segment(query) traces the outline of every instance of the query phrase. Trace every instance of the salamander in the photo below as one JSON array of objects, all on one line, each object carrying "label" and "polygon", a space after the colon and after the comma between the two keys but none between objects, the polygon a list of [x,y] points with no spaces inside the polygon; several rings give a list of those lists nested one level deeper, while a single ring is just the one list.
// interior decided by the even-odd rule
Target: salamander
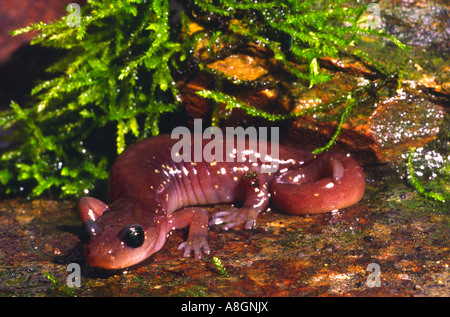
[{"label": "salamander", "polygon": [[[163,247],[170,231],[190,226],[187,240],[179,245],[179,251],[184,249],[183,256],[188,257],[193,253],[196,259],[211,252],[208,242],[208,226],[221,225],[225,230],[239,226],[248,229],[254,228],[258,216],[268,205],[270,199],[275,208],[285,213],[301,215],[327,212],[347,207],[356,203],[364,196],[365,180],[362,168],[349,154],[327,153],[317,156],[308,151],[285,146],[277,143],[278,149],[277,158],[266,153],[264,163],[253,146],[252,140],[235,138],[235,146],[228,152],[223,140],[222,160],[203,159],[199,161],[174,160],[172,150],[179,139],[172,139],[170,135],[163,135],[142,140],[130,146],[117,157],[110,170],[109,181],[109,204],[92,197],[82,197],[79,202],[79,210],[82,222],[80,233],[80,238],[84,244],[84,256],[90,266],[108,269],[126,268],[142,262]],[[198,206],[242,202],[239,208],[216,213],[209,219],[207,211]],[[265,162],[277,162],[277,171],[262,172]],[[192,152],[199,149],[194,144],[192,135],[191,144]],[[202,140],[202,150],[208,145],[209,140]],[[272,153],[272,145],[268,143],[268,153]]]}]

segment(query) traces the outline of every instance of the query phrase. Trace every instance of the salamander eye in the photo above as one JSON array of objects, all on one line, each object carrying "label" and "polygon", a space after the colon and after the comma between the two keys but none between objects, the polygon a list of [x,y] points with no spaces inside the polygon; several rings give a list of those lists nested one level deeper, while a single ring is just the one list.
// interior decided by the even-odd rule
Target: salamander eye
[{"label": "salamander eye", "polygon": [[140,247],[143,243],[145,239],[145,235],[144,230],[141,226],[136,224],[126,226],[120,230],[119,235],[123,242],[130,247],[135,248]]},{"label": "salamander eye", "polygon": [[79,237],[82,243],[86,244],[87,243],[95,236],[101,233],[102,230],[99,224],[92,220],[87,220],[82,223],[79,233]]}]

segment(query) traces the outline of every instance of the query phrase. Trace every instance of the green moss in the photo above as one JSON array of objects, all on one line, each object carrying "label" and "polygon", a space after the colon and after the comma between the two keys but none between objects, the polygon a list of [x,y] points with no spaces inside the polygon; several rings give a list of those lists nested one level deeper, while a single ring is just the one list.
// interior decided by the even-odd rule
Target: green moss
[{"label": "green moss", "polygon": [[344,110],[340,118],[337,129],[333,136],[330,140],[324,147],[316,149],[312,152],[315,154],[320,154],[325,151],[327,150],[333,145],[337,138],[341,130],[346,118],[352,109],[357,103],[357,101],[352,95],[352,93],[348,93],[346,97],[347,101],[347,105]]},{"label": "green moss", "polygon": [[47,272],[44,272],[44,276],[51,281],[51,285],[49,289],[50,294],[54,296],[72,296],[70,297],[76,296],[77,290],[76,292],[76,288],[72,288],[63,283],[58,281],[55,276]]},{"label": "green moss", "polygon": [[[407,167],[410,184],[423,196],[440,202],[444,203],[449,200],[449,194],[442,194],[428,189],[419,181],[415,175],[414,167],[412,163],[412,159],[415,149],[413,148],[410,152],[407,162]],[[444,173],[445,171],[448,177],[449,174],[448,171],[448,164],[443,166]],[[438,182],[443,180],[439,179]]]},{"label": "green moss", "polygon": [[229,277],[228,273],[226,269],[223,265],[221,260],[220,259],[220,258],[214,256],[212,259],[212,262],[216,271],[220,273],[223,277]]},{"label": "green moss", "polygon": [[[323,56],[337,57],[348,48],[357,44],[361,34],[385,37],[400,47],[404,47],[390,35],[361,27],[366,7],[358,2],[332,1],[288,1],[219,0],[188,1],[178,20],[170,9],[168,0],[130,0],[110,1],[88,0],[81,11],[79,28],[69,25],[65,17],[50,24],[38,23],[13,32],[18,35],[32,31],[39,31],[31,43],[59,49],[65,53],[49,70],[54,77],[35,86],[31,92],[36,101],[28,105],[20,105],[12,101],[10,110],[3,112],[0,118],[0,127],[12,130],[12,135],[3,138],[14,143],[0,157],[0,185],[6,194],[25,193],[37,196],[47,193],[75,196],[87,194],[105,184],[112,159],[131,143],[159,132],[159,118],[165,113],[175,111],[180,103],[177,81],[188,71],[199,42],[205,39],[209,44],[204,47],[209,59],[216,59],[250,43],[265,47],[294,77],[306,82],[309,87],[328,81],[332,77],[320,69],[318,61]],[[227,104],[230,109],[240,107],[250,115],[263,117],[275,121],[286,118],[255,109],[252,105],[242,104],[221,92],[221,79],[217,79],[211,90],[200,92],[204,97]],[[188,25],[191,21],[201,25],[203,30],[190,34]],[[207,60],[199,60],[199,69],[206,69]],[[347,116],[344,112],[340,125]],[[370,56],[358,54],[369,60]],[[215,116],[213,122],[219,122]]]}]

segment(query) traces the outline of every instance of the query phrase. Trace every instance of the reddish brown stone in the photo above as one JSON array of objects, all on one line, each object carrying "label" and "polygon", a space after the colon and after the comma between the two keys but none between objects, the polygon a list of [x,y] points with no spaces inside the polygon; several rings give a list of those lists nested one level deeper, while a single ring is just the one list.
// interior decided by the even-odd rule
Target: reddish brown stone
[{"label": "reddish brown stone", "polygon": [[[300,116],[296,119],[276,123],[250,116],[240,109],[236,109],[230,112],[222,104],[218,113],[224,118],[221,122],[222,126],[253,125],[279,125],[281,130],[282,142],[295,146],[300,146],[312,149],[326,145],[336,132],[340,117],[345,110],[346,102],[333,104],[336,99],[371,83],[377,83],[374,87],[382,86],[393,91],[388,98],[378,94],[378,88],[370,95],[368,91],[354,97],[363,100],[357,104],[346,119],[334,148],[343,151],[352,151],[362,163],[385,163],[397,160],[412,147],[420,147],[435,139],[442,127],[445,114],[444,108],[430,99],[420,90],[426,84],[428,88],[445,95],[444,99],[450,96],[445,90],[446,84],[438,85],[433,81],[424,82],[425,74],[416,84],[406,81],[402,89],[398,90],[377,78],[377,74],[362,64],[349,58],[344,61],[328,58],[322,59],[322,65],[330,69],[322,69],[334,76],[329,82],[316,85],[311,89],[292,80],[282,66],[275,67],[276,62],[250,57],[243,54],[239,54],[219,60],[207,66],[233,80],[247,81],[249,75],[254,82],[263,81],[272,82],[281,81],[284,89],[267,88],[249,84],[244,85],[223,80],[221,91],[228,94],[249,105],[272,114],[287,114],[291,112]],[[196,92],[205,89],[214,89],[210,86],[216,79],[213,74],[199,73],[180,83],[180,93],[188,114],[191,118],[208,117],[212,114],[212,103],[198,96]],[[244,70],[248,68],[255,70],[246,75]],[[271,71],[262,71],[270,64]]]},{"label": "reddish brown stone", "polygon": [[[29,42],[36,33],[32,32],[15,37],[11,36],[10,32],[30,25],[41,21],[47,23],[67,14],[66,8],[67,4],[74,2],[69,0],[45,0],[47,1],[39,0],[2,0],[0,7],[0,63],[6,60],[10,54],[23,44]],[[76,1],[81,5],[85,2],[84,0],[82,1]]]}]

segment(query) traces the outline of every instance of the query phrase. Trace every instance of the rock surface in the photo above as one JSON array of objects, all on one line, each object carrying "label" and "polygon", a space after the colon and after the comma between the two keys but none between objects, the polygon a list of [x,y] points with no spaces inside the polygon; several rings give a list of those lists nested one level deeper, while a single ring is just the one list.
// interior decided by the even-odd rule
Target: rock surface
[{"label": "rock surface", "polygon": [[[351,60],[322,59],[322,64],[333,77],[332,81],[307,89],[297,81],[292,81],[288,74],[276,63],[263,59],[256,50],[248,55],[241,53],[229,56],[208,65],[210,69],[229,78],[222,83],[222,90],[239,100],[258,109],[275,114],[299,114],[298,118],[277,124],[247,115],[236,108],[231,114],[222,104],[218,113],[224,118],[221,122],[221,126],[280,125],[283,141],[292,145],[316,148],[325,145],[334,134],[346,104],[337,104],[336,100],[358,90],[362,91],[358,97],[360,101],[347,118],[342,128],[336,147],[355,152],[363,163],[385,163],[397,160],[412,147],[421,147],[438,138],[440,131],[446,128],[445,118],[450,100],[450,93],[445,90],[449,83],[437,84],[437,75],[428,74],[416,63],[418,70],[412,66],[413,60],[404,61],[408,72],[398,87],[388,79],[376,74],[357,61]],[[193,118],[202,117],[209,117],[212,111],[212,103],[198,96],[195,92],[212,89],[213,75],[206,73],[199,73],[180,84],[180,90],[188,115]],[[450,69],[449,61],[445,60],[442,71],[444,78]]]},{"label": "rock surface", "polygon": [[[77,237],[80,222],[74,202],[46,200],[24,201],[20,199],[4,200],[0,202],[0,296],[233,296],[450,296],[450,260],[448,212],[441,205],[425,201],[409,188],[397,185],[395,190],[385,190],[392,187],[391,178],[377,179],[369,177],[369,185],[364,199],[358,205],[333,213],[303,217],[283,215],[273,210],[262,213],[254,230],[235,230],[223,231],[218,228],[211,228],[209,237],[212,253],[200,260],[184,258],[177,247],[185,237],[186,231],[174,231],[163,249],[138,266],[120,271],[108,272],[92,269],[83,259],[82,246]],[[81,287],[68,287],[66,283],[69,273],[66,267],[71,263],[81,264]],[[368,265],[379,265],[380,283],[372,287],[372,269],[368,271]],[[213,256],[220,259],[228,277],[223,276],[213,263]],[[229,204],[207,208],[212,212],[230,209]]]}]

